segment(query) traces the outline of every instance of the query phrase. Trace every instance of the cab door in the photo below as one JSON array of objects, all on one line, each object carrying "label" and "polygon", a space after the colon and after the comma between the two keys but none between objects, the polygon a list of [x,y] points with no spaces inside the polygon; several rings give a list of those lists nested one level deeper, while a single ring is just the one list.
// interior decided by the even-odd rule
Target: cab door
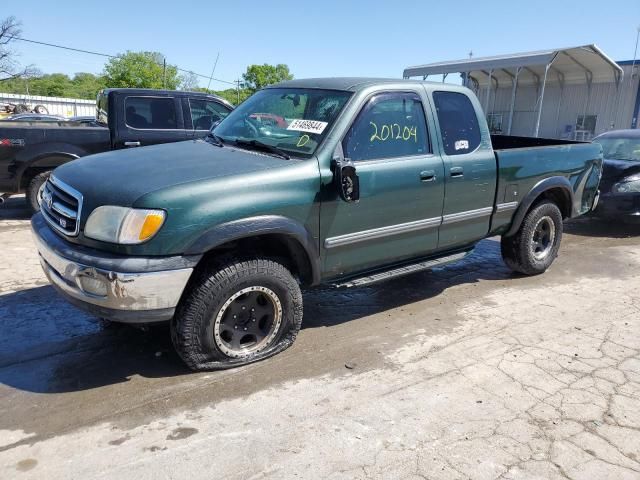
[{"label": "cab door", "polygon": [[349,129],[341,144],[343,155],[355,165],[359,181],[360,198],[358,202],[346,202],[336,196],[324,201],[321,208],[321,228],[323,241],[324,270],[327,277],[339,278],[426,254],[436,249],[444,194],[444,168],[441,158],[433,154],[429,135],[430,129],[425,112],[426,95],[411,91],[379,92],[367,100]]},{"label": "cab door", "polygon": [[444,187],[445,191],[442,224],[439,237],[438,250],[446,250],[471,244],[485,237],[489,231],[494,207],[497,176],[497,165],[486,123],[481,122],[485,129],[481,129],[478,119],[482,112],[477,100],[462,92],[463,91],[433,91],[432,96],[438,131],[438,142],[444,163]]}]

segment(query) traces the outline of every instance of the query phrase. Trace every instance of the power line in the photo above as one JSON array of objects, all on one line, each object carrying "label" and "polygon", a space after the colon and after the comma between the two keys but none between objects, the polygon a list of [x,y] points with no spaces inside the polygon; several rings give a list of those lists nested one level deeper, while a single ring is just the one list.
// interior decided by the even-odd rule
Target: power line
[{"label": "power line", "polygon": [[[16,36],[12,36],[9,38],[29,43],[37,44],[76,52],[99,56],[109,58],[119,58],[120,56],[86,50],[55,44],[39,41],[24,38]],[[228,81],[220,79],[207,75],[199,74],[192,71],[175,67],[177,71],[191,74],[202,78],[236,86],[235,82]],[[161,65],[158,61],[159,66]]]}]

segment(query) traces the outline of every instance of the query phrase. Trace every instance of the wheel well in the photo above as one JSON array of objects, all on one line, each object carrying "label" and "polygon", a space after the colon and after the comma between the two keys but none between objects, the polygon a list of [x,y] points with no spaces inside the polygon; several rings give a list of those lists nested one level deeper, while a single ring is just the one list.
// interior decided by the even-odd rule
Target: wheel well
[{"label": "wheel well", "polygon": [[20,181],[20,186],[22,190],[26,189],[31,180],[36,176],[44,172],[52,170],[63,164],[76,159],[76,156],[66,156],[63,154],[52,154],[54,155],[39,158],[31,163],[23,172]]},{"label": "wheel well", "polygon": [[303,285],[309,285],[313,283],[313,273],[310,259],[305,249],[299,241],[287,235],[281,234],[265,234],[234,240],[220,245],[205,253],[198,266],[210,263],[215,257],[226,254],[248,256],[263,256],[279,261],[297,277]]},{"label": "wheel well", "polygon": [[572,207],[570,194],[563,188],[557,187],[543,191],[535,200],[530,209],[545,201],[550,201],[556,204],[561,211],[563,219],[571,218]]},{"label": "wheel well", "polygon": [[52,167],[42,167],[34,166],[28,168],[23,172],[20,183],[21,190],[25,190],[28,186],[32,179],[38,175],[47,171],[52,170]]}]

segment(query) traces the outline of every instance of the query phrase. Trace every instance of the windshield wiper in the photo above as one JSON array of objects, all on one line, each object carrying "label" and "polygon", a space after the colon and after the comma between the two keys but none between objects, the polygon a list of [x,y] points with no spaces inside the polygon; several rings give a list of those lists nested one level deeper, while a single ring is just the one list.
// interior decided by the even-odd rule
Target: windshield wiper
[{"label": "windshield wiper", "polygon": [[206,139],[212,139],[211,143],[215,145],[221,147],[225,147],[221,138],[211,131],[210,130],[206,137]]},{"label": "windshield wiper", "polygon": [[234,141],[235,145],[252,147],[260,150],[269,152],[290,161],[290,156],[283,150],[277,147],[261,142],[257,140],[249,140],[237,139]]}]

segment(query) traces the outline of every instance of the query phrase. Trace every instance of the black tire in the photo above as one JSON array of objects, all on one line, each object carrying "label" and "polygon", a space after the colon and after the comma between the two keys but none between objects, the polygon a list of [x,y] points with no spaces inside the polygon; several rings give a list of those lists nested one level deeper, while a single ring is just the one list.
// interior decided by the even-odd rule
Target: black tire
[{"label": "black tire", "polygon": [[563,230],[562,215],[557,205],[553,202],[545,201],[534,206],[526,215],[519,230],[511,237],[502,237],[501,244],[502,257],[509,268],[514,271],[527,275],[537,275],[545,272],[557,257],[561,241]]},{"label": "black tire", "polygon": [[[171,336],[176,352],[192,370],[207,370],[229,368],[248,364],[270,357],[288,348],[294,341],[300,329],[303,315],[302,295],[297,281],[283,265],[271,259],[257,258],[242,260],[231,258],[213,262],[197,271],[188,285],[171,324]],[[240,295],[245,290],[262,289],[267,292],[265,296],[272,306],[273,318],[269,332],[260,348],[257,336],[253,347],[259,350],[237,353],[243,347],[241,343],[235,350],[231,345],[232,339],[225,343],[224,335],[242,335],[242,332],[229,331],[231,323],[236,322],[232,328],[237,329],[239,325],[254,328],[270,317],[266,315],[257,323],[251,312],[239,312],[240,320],[233,320],[228,314],[237,308],[233,302],[241,302],[244,295],[261,295],[262,291],[254,291]],[[239,294],[238,300],[232,300]]]},{"label": "black tire", "polygon": [[32,213],[37,213],[40,209],[38,201],[38,194],[40,189],[49,177],[52,171],[47,171],[37,175],[30,180],[27,187],[26,192],[25,200]]},{"label": "black tire", "polygon": [[25,113],[29,112],[29,107],[25,104],[18,104],[15,106],[14,113],[17,113],[15,114]]},{"label": "black tire", "polygon": [[43,105],[36,105],[33,110],[34,113],[41,114],[49,114],[49,112],[47,108]]}]

